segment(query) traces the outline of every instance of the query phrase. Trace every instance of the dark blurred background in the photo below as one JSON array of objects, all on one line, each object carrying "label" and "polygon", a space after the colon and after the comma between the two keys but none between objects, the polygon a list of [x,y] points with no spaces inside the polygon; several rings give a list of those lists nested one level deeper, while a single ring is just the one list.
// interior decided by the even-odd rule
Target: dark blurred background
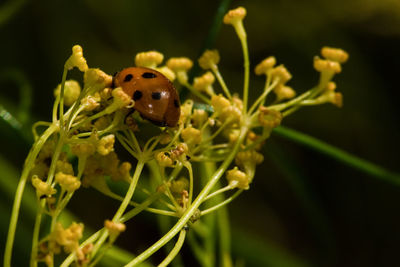
[{"label": "dark blurred background", "polygon": [[[232,1],[231,8],[244,5],[249,13],[244,22],[247,30],[252,68],[265,57],[273,55],[294,75],[289,85],[300,93],[316,84],[318,77],[312,66],[313,58],[325,45],[343,48],[350,53],[350,59],[343,67],[343,72],[334,79],[344,96],[344,106],[340,109],[330,105],[305,108],[284,119],[284,125],[306,133],[395,172],[399,172],[399,109],[400,89],[398,79],[400,72],[400,0],[335,0],[312,0],[306,1],[284,0],[250,0],[246,1]],[[232,228],[233,258],[250,266],[400,266],[398,255],[400,240],[399,187],[361,172],[279,136],[273,135],[263,150],[265,158],[250,189],[229,206]],[[31,138],[29,130],[33,121],[50,119],[53,97],[53,90],[60,81],[64,64],[74,44],[80,44],[90,67],[98,67],[111,74],[134,63],[134,56],[138,52],[154,49],[164,53],[165,57],[186,56],[196,60],[205,43],[220,1],[166,1],[158,0],[138,1],[72,0],[68,1],[54,0],[32,1],[0,1],[0,105],[18,117],[19,100],[31,97],[19,93],[21,85],[33,88],[31,111],[28,118],[19,118],[25,123],[21,130],[15,130],[2,120],[0,124],[1,148],[1,173],[8,173],[16,179],[29,149]],[[239,90],[242,85],[242,56],[240,46],[232,27],[223,25],[216,39],[215,46],[221,53],[220,69],[232,90]],[[88,219],[92,227],[99,227],[116,205],[90,189],[83,189],[69,206],[80,218],[86,218],[90,211],[94,218]],[[1,248],[2,252],[12,201],[11,196],[2,189],[0,218],[1,222]],[[121,238],[120,244],[134,252],[138,247],[134,231]],[[262,91],[263,78],[252,76],[250,88],[252,100]],[[150,218],[139,216],[136,226],[153,231]],[[260,254],[272,258],[271,262],[264,262],[258,258]],[[78,72],[73,71],[70,77],[81,77]],[[242,246],[247,239],[251,241],[248,245]],[[184,249],[183,254],[189,254],[190,250]],[[16,77],[17,83],[9,77]]]}]

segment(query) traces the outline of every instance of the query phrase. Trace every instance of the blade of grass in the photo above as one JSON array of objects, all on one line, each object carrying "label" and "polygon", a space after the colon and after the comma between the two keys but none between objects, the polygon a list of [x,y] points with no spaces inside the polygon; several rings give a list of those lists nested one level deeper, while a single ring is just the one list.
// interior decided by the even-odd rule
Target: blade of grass
[{"label": "blade of grass", "polygon": [[368,161],[360,158],[336,147],[335,147],[313,137],[295,130],[285,127],[279,126],[272,131],[279,136],[283,137],[297,143],[321,153],[360,171],[395,185],[400,186],[400,174],[389,171],[382,167]]}]

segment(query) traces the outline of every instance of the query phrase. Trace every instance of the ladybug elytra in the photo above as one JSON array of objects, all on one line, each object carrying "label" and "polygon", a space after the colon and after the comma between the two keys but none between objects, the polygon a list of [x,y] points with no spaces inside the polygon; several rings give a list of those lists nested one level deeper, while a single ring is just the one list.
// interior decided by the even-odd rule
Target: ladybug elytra
[{"label": "ladybug elytra", "polygon": [[134,109],[138,111],[142,117],[159,126],[175,127],[177,125],[180,115],[180,103],[178,94],[172,82],[161,73],[152,69],[143,67],[130,67],[124,69],[115,75],[113,82],[114,87],[121,87],[125,93],[131,97],[135,102]]}]

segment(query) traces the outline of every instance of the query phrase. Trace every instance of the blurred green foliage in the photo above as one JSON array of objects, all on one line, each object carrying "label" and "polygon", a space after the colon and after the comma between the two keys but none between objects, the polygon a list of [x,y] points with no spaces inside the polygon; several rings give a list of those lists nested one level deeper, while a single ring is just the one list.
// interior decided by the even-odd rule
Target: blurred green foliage
[{"label": "blurred green foliage", "polygon": [[[95,0],[75,1],[49,0],[35,1],[11,0],[0,3],[1,64],[0,69],[0,106],[14,117],[17,125],[4,119],[0,121],[1,145],[1,218],[0,243],[3,250],[13,193],[20,170],[31,141],[30,126],[38,119],[49,120],[52,105],[53,90],[60,81],[64,62],[70,53],[72,45],[81,44],[90,67],[100,67],[111,74],[133,63],[134,55],[138,52],[156,49],[167,56],[187,56],[195,59],[204,47],[219,1],[164,1],[160,0],[140,1],[119,0],[113,1]],[[337,79],[338,88],[344,95],[344,107],[339,110],[332,106],[326,106],[304,109],[284,120],[284,125],[300,130],[393,171],[399,172],[399,92],[397,78],[400,71],[400,6],[399,0],[358,0],[346,1],[312,0],[306,1],[284,0],[250,0],[246,1],[232,1],[231,8],[243,4],[249,12],[245,22],[248,35],[252,67],[267,56],[273,55],[290,70],[294,77],[290,83],[299,93],[311,87],[318,77],[312,66],[312,59],[323,45],[341,47],[349,52],[350,59]],[[398,244],[400,240],[398,207],[400,188],[357,171],[318,153],[298,146],[280,137],[272,136],[265,148],[266,161],[260,168],[250,190],[230,205],[234,259],[249,266],[392,266],[398,262]],[[228,84],[237,91],[242,86],[242,59],[239,43],[230,27],[222,27],[215,44],[221,55],[221,70]],[[83,189],[69,207],[80,218],[89,212],[94,215],[87,221],[89,227],[98,228],[111,209],[116,205],[90,189]],[[128,232],[120,238],[118,244],[134,253],[150,245],[145,239],[149,236],[156,241],[156,222],[146,214],[128,225]],[[16,243],[17,252],[22,263],[26,260],[30,247],[25,240],[32,228],[32,200],[25,203]],[[252,76],[250,98],[259,94],[263,86],[263,80]],[[192,260],[188,249],[183,248],[183,261],[189,264]]]}]

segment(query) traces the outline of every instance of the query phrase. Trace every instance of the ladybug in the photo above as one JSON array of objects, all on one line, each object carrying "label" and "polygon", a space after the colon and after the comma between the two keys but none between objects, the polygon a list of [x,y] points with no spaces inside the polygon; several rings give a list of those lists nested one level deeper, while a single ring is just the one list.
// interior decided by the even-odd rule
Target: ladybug
[{"label": "ladybug", "polygon": [[125,93],[129,95],[135,102],[134,109],[138,111],[142,117],[150,121],[158,126],[176,127],[180,116],[180,103],[178,94],[172,82],[161,73],[152,69],[143,67],[128,67],[117,73],[115,75],[113,79],[113,88],[121,87]]}]

